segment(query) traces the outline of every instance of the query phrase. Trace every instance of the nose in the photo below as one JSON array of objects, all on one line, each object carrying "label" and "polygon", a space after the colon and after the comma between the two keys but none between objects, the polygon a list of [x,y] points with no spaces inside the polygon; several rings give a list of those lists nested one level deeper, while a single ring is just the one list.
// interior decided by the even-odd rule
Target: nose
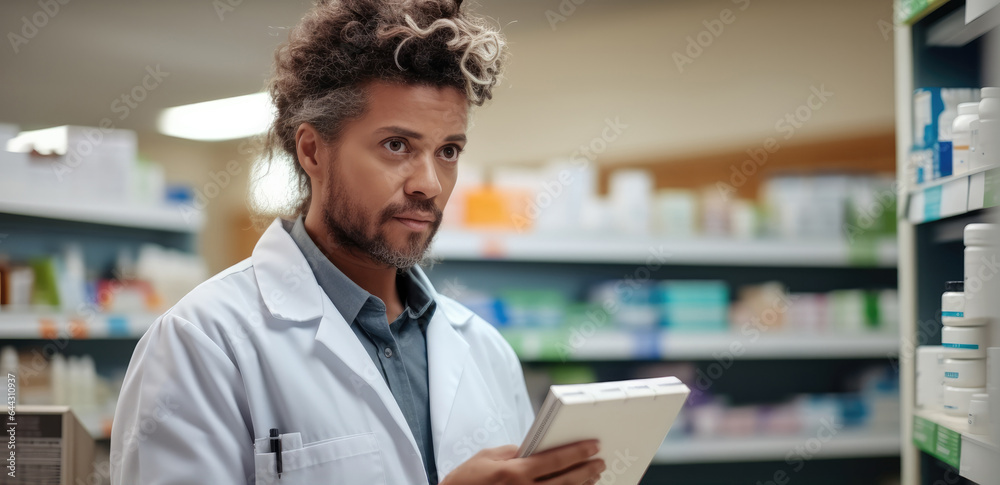
[{"label": "nose", "polygon": [[433,154],[426,154],[412,159],[410,163],[410,173],[404,183],[404,191],[407,196],[422,199],[430,199],[437,196],[442,192],[442,188],[433,158]]}]

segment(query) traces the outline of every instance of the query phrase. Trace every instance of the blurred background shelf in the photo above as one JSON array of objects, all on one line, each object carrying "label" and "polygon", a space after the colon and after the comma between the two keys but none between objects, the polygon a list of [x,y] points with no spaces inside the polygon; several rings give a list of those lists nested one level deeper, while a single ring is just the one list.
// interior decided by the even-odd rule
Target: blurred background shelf
[{"label": "blurred background shelf", "polygon": [[820,442],[819,438],[807,436],[753,437],[706,439],[674,440],[665,441],[655,456],[653,462],[658,465],[692,463],[710,463],[768,461],[786,461],[790,455],[795,456],[796,450],[805,454],[806,446],[810,451],[814,446],[810,439],[818,443],[818,451],[802,455],[815,459],[860,458],[892,456],[898,456],[900,451],[900,437],[898,432],[887,432],[850,430],[839,432],[826,442]]},{"label": "blurred background shelf", "polygon": [[855,245],[839,240],[797,240],[763,239],[747,240],[696,238],[684,240],[638,236],[629,238],[585,234],[572,238],[557,235],[508,233],[500,232],[442,230],[437,236],[431,250],[433,257],[447,261],[501,261],[612,264],[644,264],[657,257],[663,257],[660,262],[669,265],[766,266],[795,267],[832,267],[865,266],[894,267],[898,259],[894,240],[860,243]]},{"label": "blurred background shelf", "polygon": [[785,334],[763,335],[756,340],[730,335],[688,335],[667,333],[661,336],[661,352],[664,357],[670,359],[687,359],[708,358],[722,352],[731,351],[737,342],[744,352],[737,357],[743,359],[777,359],[890,358],[898,354],[898,335],[877,333],[849,335],[799,334]]},{"label": "blurred background shelf", "polygon": [[[0,347],[18,357],[22,371],[18,383],[23,402],[48,404],[60,401],[70,406],[91,436],[108,444],[117,397],[127,365],[137,342],[165,308],[206,277],[203,261],[197,253],[206,216],[192,205],[170,205],[165,201],[143,204],[130,200],[97,202],[94,193],[71,202],[51,194],[67,186],[50,185],[36,192],[22,187],[18,196],[0,192],[0,274],[5,284],[0,319]],[[59,382],[53,376],[57,357],[66,368]]]},{"label": "blurred background shelf", "polygon": [[899,354],[899,340],[896,334],[874,333],[837,335],[784,333],[764,334],[756,338],[736,333],[705,334],[659,331],[604,330],[585,336],[577,330],[558,330],[505,329],[501,331],[523,361],[530,361],[671,360],[710,360],[722,354],[731,355],[737,359],[866,359],[891,358]]},{"label": "blurred background shelf", "polygon": [[64,338],[77,340],[94,339],[139,339],[159,316],[152,314],[95,314],[88,316],[80,316],[56,313],[28,313],[4,311],[0,313],[0,339],[49,339]]},{"label": "blurred background shelf", "polygon": [[24,198],[12,199],[0,194],[0,214],[21,215],[49,219],[134,228],[187,233],[196,233],[202,228],[204,217],[201,211],[190,209],[186,210],[179,206],[142,206],[131,204],[117,204],[90,202],[69,203],[49,200],[25,200]]}]

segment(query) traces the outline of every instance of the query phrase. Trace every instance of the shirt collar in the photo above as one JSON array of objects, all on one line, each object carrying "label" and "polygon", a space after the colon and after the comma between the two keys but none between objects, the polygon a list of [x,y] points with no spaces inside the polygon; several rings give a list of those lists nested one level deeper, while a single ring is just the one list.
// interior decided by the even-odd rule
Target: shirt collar
[{"label": "shirt collar", "polygon": [[[379,298],[363,289],[341,271],[325,256],[305,230],[303,218],[300,216],[293,221],[282,220],[283,226],[290,235],[305,257],[318,283],[347,322],[352,325],[366,305],[380,306],[383,313],[385,307]],[[396,283],[404,298],[405,312],[409,312],[410,317],[424,321],[428,321],[436,306],[430,292],[419,279],[414,276],[412,268],[396,275]],[[429,312],[427,319],[420,318]]]},{"label": "shirt collar", "polygon": [[428,317],[432,316],[436,305],[433,299],[430,295],[430,291],[423,285],[419,278],[412,274],[412,268],[402,273],[397,274],[397,287],[401,288],[406,301],[407,310],[411,318],[418,319],[425,322],[430,319],[421,319],[426,313]]}]

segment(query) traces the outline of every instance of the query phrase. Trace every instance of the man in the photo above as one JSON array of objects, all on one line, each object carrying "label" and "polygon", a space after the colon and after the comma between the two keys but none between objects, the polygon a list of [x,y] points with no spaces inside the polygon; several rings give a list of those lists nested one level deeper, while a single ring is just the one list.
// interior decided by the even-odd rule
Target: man
[{"label": "man", "polygon": [[279,49],[270,91],[278,111],[266,145],[276,164],[282,154],[296,163],[303,196],[291,218],[275,220],[258,242],[251,257],[203,283],[157,320],[141,339],[130,362],[114,419],[112,447],[112,484],[264,483],[361,485],[390,484],[581,484],[595,481],[604,468],[593,440],[517,459],[516,448],[534,419],[519,364],[509,346],[491,326],[451,299],[437,294],[417,264],[430,244],[456,180],[459,154],[465,146],[468,109],[489,99],[502,65],[504,42],[500,34],[450,0],[404,1],[351,0],[318,4],[290,34],[288,43]]}]

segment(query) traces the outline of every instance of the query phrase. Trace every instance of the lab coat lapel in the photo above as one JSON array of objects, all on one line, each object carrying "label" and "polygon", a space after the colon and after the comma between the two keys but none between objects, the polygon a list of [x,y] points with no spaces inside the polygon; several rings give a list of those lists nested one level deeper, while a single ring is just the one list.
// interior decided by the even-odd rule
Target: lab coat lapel
[{"label": "lab coat lapel", "polygon": [[480,449],[498,446],[511,443],[509,434],[503,425],[504,419],[499,410],[493,393],[471,353],[469,345],[455,327],[464,325],[471,316],[471,312],[450,307],[444,312],[435,312],[427,331],[427,336],[432,435],[438,472],[440,477],[444,477]]},{"label": "lab coat lapel", "polygon": [[448,298],[437,294],[423,272],[418,268],[414,268],[413,274],[422,280],[431,291],[439,306],[427,329],[427,345],[431,414],[431,426],[438,476],[445,477],[456,467],[470,458],[480,449],[508,444],[512,442],[494,395],[472,353],[469,344],[460,332],[475,317],[471,311]]},{"label": "lab coat lapel", "polygon": [[431,426],[435,449],[439,448],[440,440],[452,414],[456,396],[462,383],[463,374],[468,364],[469,346],[453,327],[446,313],[441,311],[436,311],[427,328],[427,346],[429,389],[431,412]]},{"label": "lab coat lapel", "polygon": [[396,424],[408,439],[415,453],[419,453],[419,448],[400,408],[379,370],[375,366],[371,358],[339,311],[327,300],[323,317],[315,337],[316,341],[327,348],[347,367],[354,373],[351,377],[352,388],[363,398],[369,389],[378,397]]},{"label": "lab coat lapel", "polygon": [[419,280],[437,302],[437,307],[426,330],[429,390],[432,438],[435,450],[438,455],[442,444],[442,438],[451,418],[456,397],[463,382],[463,375],[467,367],[474,364],[469,359],[469,345],[459,334],[455,326],[465,325],[472,316],[470,311],[458,311],[452,305],[448,305],[434,289],[426,275],[419,266],[414,266],[411,273]]}]

